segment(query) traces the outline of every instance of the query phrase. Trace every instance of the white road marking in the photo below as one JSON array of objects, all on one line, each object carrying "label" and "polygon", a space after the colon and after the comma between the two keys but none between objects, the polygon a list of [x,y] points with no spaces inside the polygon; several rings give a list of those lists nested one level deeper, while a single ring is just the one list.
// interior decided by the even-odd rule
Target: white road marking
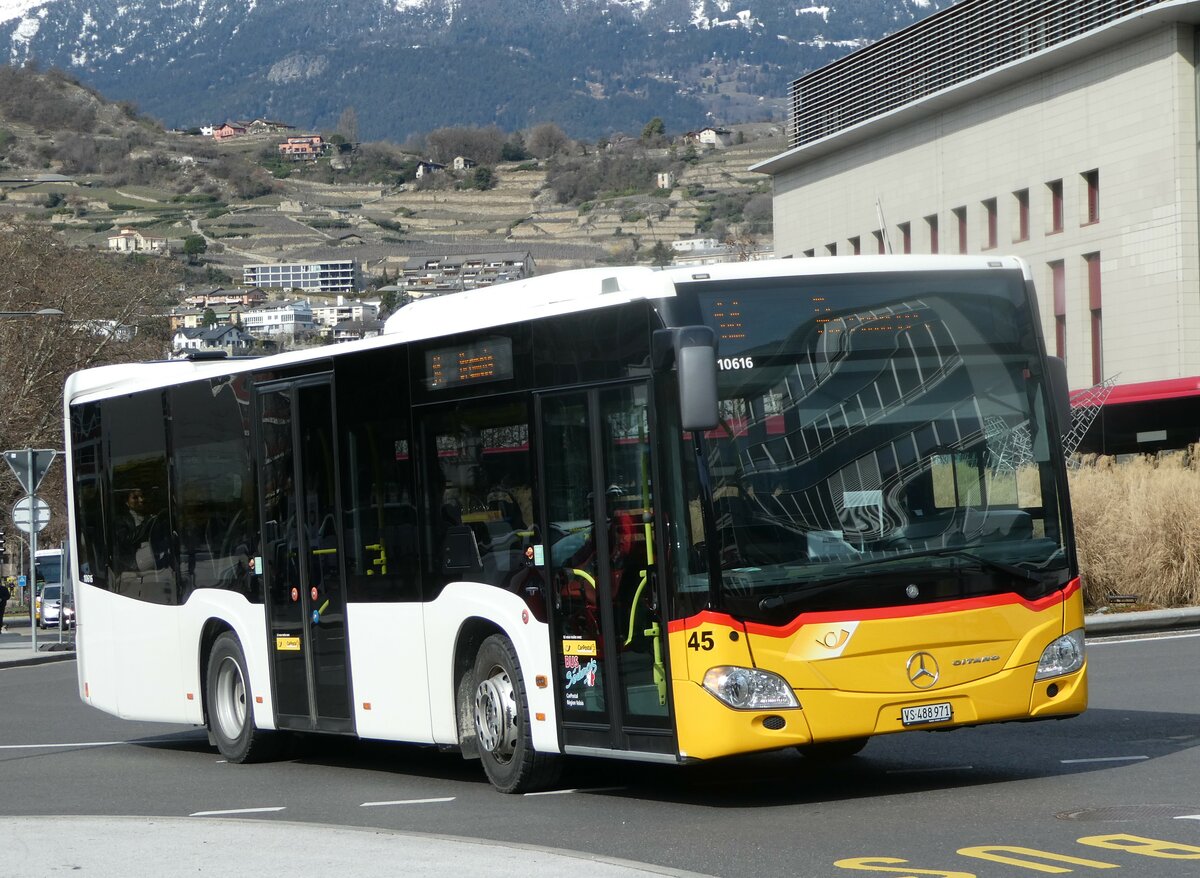
[{"label": "white road marking", "polygon": [[402,805],[422,804],[452,802],[457,797],[441,797],[439,798],[431,798],[404,800],[369,802],[362,803],[359,807],[372,807]]},{"label": "white road marking", "polygon": [[595,793],[622,790],[626,788],[618,785],[613,787],[591,788],[575,788],[545,791],[534,792],[523,794],[527,797],[555,795],[579,793]]},{"label": "white road marking", "polygon": [[1143,643],[1149,641],[1155,641],[1181,639],[1190,639],[1200,637],[1200,632],[1159,636],[1149,633],[1140,636],[1120,638],[1105,638],[1101,635],[1096,635],[1096,639],[1086,638],[1086,646],[1095,646],[1134,643]]},{"label": "white road marking", "polygon": [[0,749],[7,750],[30,749],[68,748],[87,747],[95,747],[114,746],[132,743],[128,741],[109,741],[105,742],[52,743],[34,744],[22,744],[0,745]]},{"label": "white road marking", "polygon": [[959,766],[932,767],[897,769],[888,770],[886,774],[906,774],[930,772],[939,772],[954,771],[973,770],[973,765],[961,765]]},{"label": "white road marking", "polygon": [[1192,815],[1178,815],[1173,819],[1187,819],[1200,820],[1200,814],[1196,814]]},{"label": "white road marking", "polygon": [[1135,756],[1123,756],[1071,759],[1059,760],[1063,764],[1103,763],[1106,762],[1135,761],[1148,760],[1150,757],[1143,755],[1137,755]]},{"label": "white road marking", "polygon": [[216,810],[196,812],[188,815],[192,817],[215,816],[258,813],[278,812],[285,810],[286,806],[275,806],[271,807],[267,807],[236,809]]}]

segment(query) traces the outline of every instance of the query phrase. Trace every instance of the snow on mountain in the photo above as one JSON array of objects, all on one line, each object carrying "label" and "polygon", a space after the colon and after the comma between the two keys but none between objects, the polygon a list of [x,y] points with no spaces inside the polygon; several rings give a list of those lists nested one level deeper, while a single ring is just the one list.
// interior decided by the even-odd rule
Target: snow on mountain
[{"label": "snow on mountain", "polygon": [[950,4],[954,0],[818,0],[799,4],[785,0],[348,0],[339,4],[321,0],[0,0],[0,56],[17,65],[33,57],[43,66],[61,66],[115,100],[131,100],[170,125],[191,125],[232,117],[270,116],[315,129],[330,125],[347,106],[356,107],[363,137],[403,136],[452,124],[496,124],[511,130],[555,120],[576,137],[641,129],[647,119],[658,115],[674,130],[762,117],[763,106],[781,106],[790,79]]}]

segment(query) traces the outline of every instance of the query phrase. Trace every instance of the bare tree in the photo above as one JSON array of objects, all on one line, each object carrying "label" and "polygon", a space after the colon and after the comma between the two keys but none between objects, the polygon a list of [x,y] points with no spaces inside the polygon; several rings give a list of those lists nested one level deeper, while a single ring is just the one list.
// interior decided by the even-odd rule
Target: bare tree
[{"label": "bare tree", "polygon": [[[62,317],[28,317],[0,319],[0,375],[4,375],[0,423],[0,449],[35,447],[63,449],[63,385],[69,374],[87,367],[162,358],[167,350],[168,330],[163,314],[170,290],[178,280],[178,266],[167,260],[72,249],[49,231],[25,225],[0,225],[0,312],[28,312],[51,307],[65,312]],[[39,492],[51,505],[54,515],[48,532],[49,542],[60,541],[64,532],[65,495],[62,464],[55,464]],[[7,509],[23,492],[6,467],[0,474],[0,505]]]},{"label": "bare tree", "polygon": [[358,119],[356,109],[352,106],[348,106],[342,112],[339,117],[336,128],[337,132],[345,138],[347,143],[354,144],[358,142]]},{"label": "bare tree", "polygon": [[527,147],[530,153],[539,158],[545,158],[568,151],[571,143],[570,139],[560,127],[553,123],[543,123],[533,128],[527,139]]}]

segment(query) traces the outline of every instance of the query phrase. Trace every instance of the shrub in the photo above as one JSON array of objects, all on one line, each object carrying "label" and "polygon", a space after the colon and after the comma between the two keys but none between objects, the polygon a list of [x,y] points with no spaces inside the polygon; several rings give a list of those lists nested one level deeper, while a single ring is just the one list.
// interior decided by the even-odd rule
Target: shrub
[{"label": "shrub", "polygon": [[1085,598],[1088,607],[1105,606],[1108,594],[1137,595],[1140,604],[1169,607],[1200,604],[1200,449],[1194,445],[1191,453],[1168,455],[1159,459],[1139,458],[1117,464],[1110,457],[1091,460],[1070,473],[1070,486]]}]

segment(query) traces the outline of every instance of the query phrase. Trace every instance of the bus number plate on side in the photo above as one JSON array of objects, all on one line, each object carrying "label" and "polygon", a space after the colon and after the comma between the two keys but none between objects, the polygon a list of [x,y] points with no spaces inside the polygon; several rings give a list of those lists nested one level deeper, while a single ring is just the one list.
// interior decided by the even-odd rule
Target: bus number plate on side
[{"label": "bus number plate on side", "polygon": [[951,720],[953,715],[951,703],[947,702],[936,703],[902,708],[901,713],[902,725],[908,726],[947,721]]}]

